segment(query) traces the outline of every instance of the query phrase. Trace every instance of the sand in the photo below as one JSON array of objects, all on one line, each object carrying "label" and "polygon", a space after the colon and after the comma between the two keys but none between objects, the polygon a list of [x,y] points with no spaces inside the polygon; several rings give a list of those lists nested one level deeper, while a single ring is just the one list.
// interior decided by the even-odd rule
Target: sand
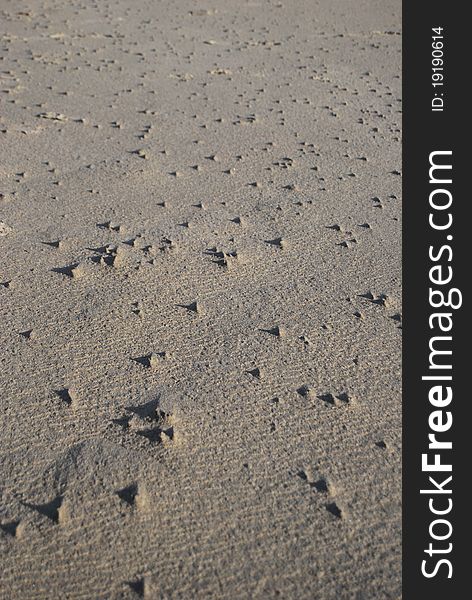
[{"label": "sand", "polygon": [[0,0],[0,286],[1,320],[0,503],[1,599],[261,598],[318,599],[399,599],[401,579],[401,35],[399,0],[174,1]]}]

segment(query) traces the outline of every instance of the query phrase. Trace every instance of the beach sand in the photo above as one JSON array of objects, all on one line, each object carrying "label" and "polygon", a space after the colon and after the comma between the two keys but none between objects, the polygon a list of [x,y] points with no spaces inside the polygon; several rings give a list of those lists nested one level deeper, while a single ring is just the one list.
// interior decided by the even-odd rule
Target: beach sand
[{"label": "beach sand", "polygon": [[1,308],[0,477],[1,599],[88,599],[176,598],[399,599],[401,592],[401,9],[399,0],[167,1],[0,0],[0,300]]}]

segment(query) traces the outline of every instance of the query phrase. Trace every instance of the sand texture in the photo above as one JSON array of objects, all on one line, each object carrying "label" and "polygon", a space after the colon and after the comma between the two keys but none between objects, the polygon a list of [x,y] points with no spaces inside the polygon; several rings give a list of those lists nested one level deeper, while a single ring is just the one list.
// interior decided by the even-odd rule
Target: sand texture
[{"label": "sand texture", "polygon": [[399,0],[194,1],[186,0],[0,0],[0,341],[1,353],[0,408],[0,599],[321,599],[399,599],[401,578],[401,72],[401,21]]}]

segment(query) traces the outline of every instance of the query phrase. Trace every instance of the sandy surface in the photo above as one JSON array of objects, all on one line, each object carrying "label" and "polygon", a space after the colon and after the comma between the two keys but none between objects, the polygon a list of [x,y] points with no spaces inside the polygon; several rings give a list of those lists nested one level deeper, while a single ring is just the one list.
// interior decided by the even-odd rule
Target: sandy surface
[{"label": "sandy surface", "polygon": [[0,501],[1,599],[197,598],[380,599],[400,597],[401,203],[400,2],[396,0],[168,1],[0,0],[0,282],[1,322]]}]

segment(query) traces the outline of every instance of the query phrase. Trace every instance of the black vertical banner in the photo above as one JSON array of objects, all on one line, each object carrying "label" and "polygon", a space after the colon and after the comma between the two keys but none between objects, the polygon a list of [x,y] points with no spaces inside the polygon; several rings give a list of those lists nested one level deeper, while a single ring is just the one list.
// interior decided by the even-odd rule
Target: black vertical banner
[{"label": "black vertical banner", "polygon": [[471,273],[469,243],[472,239],[471,192],[465,188],[465,178],[472,169],[471,151],[465,147],[465,139],[470,136],[470,109],[467,98],[470,87],[468,41],[472,36],[463,4],[433,0],[429,2],[403,2],[403,64],[404,138],[403,142],[404,206],[403,269],[404,276],[403,419],[404,442],[403,517],[403,587],[405,599],[462,598],[469,595],[466,580],[468,556],[466,548],[471,522],[468,492],[472,478],[468,467],[472,429],[467,409],[472,399],[466,380],[467,362],[472,353],[469,336],[471,330],[466,289],[466,274]]}]

